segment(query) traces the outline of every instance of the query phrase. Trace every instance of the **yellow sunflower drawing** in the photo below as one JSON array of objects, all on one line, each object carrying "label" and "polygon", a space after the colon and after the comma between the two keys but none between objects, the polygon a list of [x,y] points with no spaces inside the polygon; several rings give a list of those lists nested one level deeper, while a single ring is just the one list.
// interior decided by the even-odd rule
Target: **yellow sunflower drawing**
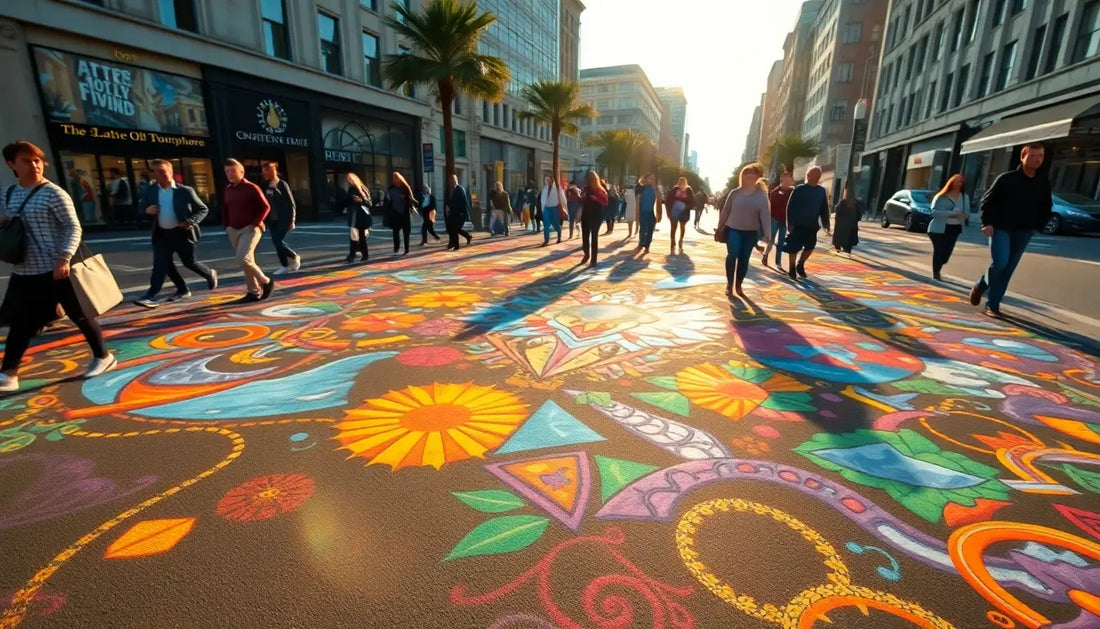
[{"label": "yellow sunflower drawing", "polygon": [[409,307],[420,308],[455,308],[467,306],[478,301],[480,297],[475,293],[458,290],[439,290],[437,291],[428,291],[412,295],[404,299],[404,303]]},{"label": "yellow sunflower drawing", "polygon": [[786,375],[746,363],[732,361],[728,364],[720,366],[708,363],[680,371],[676,376],[676,388],[695,405],[717,412],[733,420],[739,420],[760,407],[774,411],[816,411],[809,393],[810,387]]},{"label": "yellow sunflower drawing", "polygon": [[367,400],[362,407],[348,412],[345,421],[334,425],[340,432],[334,437],[352,456],[368,459],[367,465],[388,463],[395,471],[404,467],[431,466],[438,470],[444,464],[475,457],[483,459],[486,452],[499,446],[514,432],[527,416],[527,406],[519,397],[491,386],[435,383],[428,386],[411,386],[401,390],[390,391],[379,398]]}]

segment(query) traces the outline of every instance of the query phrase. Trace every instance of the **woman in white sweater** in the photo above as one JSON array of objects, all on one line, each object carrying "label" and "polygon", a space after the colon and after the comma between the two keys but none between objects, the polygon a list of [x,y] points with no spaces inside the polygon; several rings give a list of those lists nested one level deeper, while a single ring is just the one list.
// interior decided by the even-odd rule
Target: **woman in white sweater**
[{"label": "woman in white sweater", "polygon": [[557,243],[561,242],[562,231],[561,222],[561,209],[564,199],[564,195],[554,176],[546,175],[544,179],[544,185],[541,192],[541,203],[543,218],[544,241],[541,246],[548,246],[551,228],[557,232]]}]

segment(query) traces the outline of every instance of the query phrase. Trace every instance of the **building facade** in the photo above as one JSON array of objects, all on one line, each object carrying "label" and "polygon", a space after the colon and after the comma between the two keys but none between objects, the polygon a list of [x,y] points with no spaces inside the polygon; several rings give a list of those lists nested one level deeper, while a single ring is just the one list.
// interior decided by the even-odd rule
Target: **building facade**
[{"label": "building facade", "polygon": [[562,80],[579,81],[579,47],[580,43],[579,32],[581,15],[586,7],[580,0],[561,0],[560,9],[560,32],[559,36],[560,58],[560,75]]},{"label": "building facade", "polygon": [[746,135],[745,146],[742,155],[742,163],[755,162],[760,151],[761,126],[764,95],[762,95],[760,104],[755,107],[749,129]]},{"label": "building facade", "polygon": [[784,51],[782,73],[776,100],[777,106],[775,116],[779,123],[778,136],[791,135],[800,136],[802,130],[808,78],[812,60],[811,53],[814,41],[813,24],[824,0],[808,0],[802,4],[793,30],[786,36],[783,46]]},{"label": "building facade", "polygon": [[767,86],[761,112],[760,137],[758,141],[758,152],[754,160],[765,162],[765,154],[769,153],[781,134],[781,116],[783,109],[779,100],[779,94],[783,77],[783,59],[774,62],[769,72]]},{"label": "building facade", "polygon": [[[10,88],[0,100],[0,133],[6,138],[24,137],[47,148],[54,171],[48,176],[73,193],[83,223],[94,227],[115,222],[109,192],[116,179],[125,178],[136,193],[150,178],[152,158],[171,158],[181,182],[194,186],[215,210],[224,178],[221,161],[233,155],[245,164],[247,178],[259,180],[261,161],[275,161],[294,192],[302,221],[326,219],[340,213],[346,193],[346,173],[355,172],[370,186],[387,186],[392,171],[402,172],[414,185],[442,183],[441,114],[429,89],[392,90],[383,84],[380,65],[385,56],[408,50],[384,21],[395,10],[384,0],[328,0],[311,4],[282,0],[45,0],[0,4],[0,61],[7,70]],[[483,0],[480,4],[498,13],[500,23],[481,45],[507,58],[516,78],[504,103],[510,115],[519,104],[518,81],[559,76],[559,0],[542,0],[518,13],[510,2]],[[493,128],[480,122],[481,107],[462,97],[455,104],[455,141],[464,184],[477,183],[482,133],[520,148],[510,163],[523,162],[524,179],[537,174],[540,163],[548,162],[551,147],[546,130],[516,124],[508,114]],[[510,30],[507,20],[553,25],[535,37],[528,23]],[[3,172],[0,183],[9,183],[11,173]]]},{"label": "building facade", "polygon": [[686,131],[687,109],[687,100],[682,87],[658,87],[656,91],[660,100],[668,109],[671,134],[680,150],[680,154],[674,159],[681,164],[686,164],[689,153],[689,148],[687,143],[688,137]]},{"label": "building facade", "polygon": [[868,142],[861,160],[860,183],[875,210],[899,188],[937,189],[956,171],[965,175],[969,194],[978,199],[998,173],[1017,166],[1022,144],[1039,140],[1047,146],[1047,164],[1055,194],[1095,201],[1100,198],[1100,1],[1049,0],[1045,2],[954,0],[933,3],[926,0],[898,0],[891,3]]},{"label": "building facade", "polygon": [[[881,35],[887,10],[886,3],[860,0],[826,0],[822,5],[812,26],[814,37],[801,136],[819,143],[819,153],[810,163],[822,168],[822,185],[832,191],[832,197],[838,199],[850,165],[854,107],[860,99],[869,99],[874,87],[868,84],[881,46]],[[796,170],[796,178],[802,174]]]},{"label": "building facade", "polygon": [[624,129],[634,129],[652,140],[656,144],[660,143],[661,135],[662,105],[656,91],[642,68],[636,65],[580,69],[581,99],[596,108],[597,118],[581,123],[582,137],[605,130]]}]

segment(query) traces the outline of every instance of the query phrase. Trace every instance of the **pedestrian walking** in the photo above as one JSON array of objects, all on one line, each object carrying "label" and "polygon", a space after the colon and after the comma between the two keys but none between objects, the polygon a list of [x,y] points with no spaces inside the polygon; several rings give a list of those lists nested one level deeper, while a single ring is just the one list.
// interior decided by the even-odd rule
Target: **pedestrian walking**
[{"label": "pedestrian walking", "polygon": [[490,218],[490,238],[494,235],[509,235],[509,226],[510,218],[513,213],[509,194],[504,190],[503,183],[499,181],[494,184],[494,190],[489,196]]},{"label": "pedestrian walking", "polygon": [[616,220],[621,202],[621,196],[616,186],[609,185],[607,181],[603,179],[602,184],[607,192],[607,202],[603,209],[602,214],[606,227],[605,235],[611,234]]},{"label": "pedestrian walking", "polygon": [[950,258],[970,210],[970,200],[964,191],[965,179],[961,174],[954,174],[947,181],[944,186],[932,200],[932,217],[927,230],[933,249],[932,260],[933,276],[936,281],[942,280],[941,271]]},{"label": "pedestrian walking", "polygon": [[603,221],[602,213],[608,202],[607,192],[595,171],[589,171],[586,177],[586,185],[582,194],[582,204],[580,212],[583,258],[581,264],[587,263],[591,266],[595,266],[597,262],[599,229]]},{"label": "pedestrian walking", "polygon": [[651,246],[655,227],[660,218],[659,195],[656,185],[656,178],[654,174],[650,173],[641,178],[635,188],[634,193],[637,200],[638,212],[638,234],[639,240],[638,249],[642,249],[648,254]]},{"label": "pedestrian walking", "polygon": [[424,185],[419,206],[419,211],[422,222],[421,231],[422,241],[421,246],[426,245],[429,233],[438,243],[441,239],[434,230],[434,222],[437,215],[436,200],[429,186]]},{"label": "pedestrian walking", "polygon": [[741,285],[747,274],[753,250],[757,247],[759,235],[763,233],[765,242],[772,241],[771,218],[767,188],[763,178],[764,170],[760,164],[755,163],[744,166],[739,174],[739,187],[731,190],[719,214],[719,221],[715,239],[726,244],[727,254],[725,262],[727,282],[725,294],[729,297],[736,293],[739,297],[746,298]]},{"label": "pedestrian walking", "polygon": [[981,201],[981,215],[982,231],[989,239],[991,263],[985,274],[979,279],[970,292],[971,305],[980,305],[983,294],[989,292],[985,313],[994,317],[1001,317],[1000,305],[1012,276],[1022,257],[1033,234],[1047,223],[1052,212],[1051,186],[1047,174],[1039,171],[1045,159],[1045,147],[1040,143],[1031,143],[1022,148],[1020,167],[998,176]]},{"label": "pedestrian walking", "polygon": [[834,214],[832,242],[835,251],[851,254],[852,249],[858,244],[858,228],[863,212],[862,205],[857,201],[851,182],[844,186],[842,198],[836,205]]},{"label": "pedestrian walking", "polygon": [[527,206],[529,207],[533,230],[537,233],[543,229],[543,222],[542,207],[540,204],[540,195],[539,191],[536,187],[534,181],[530,181],[528,186],[524,193]]},{"label": "pedestrian walking", "polygon": [[[636,189],[637,183],[634,189],[628,190],[624,190],[622,194],[623,206],[623,219],[626,223],[628,230],[628,239],[632,237],[636,231],[638,220],[638,198]],[[639,177],[638,182],[642,180]]]},{"label": "pedestrian walking", "polygon": [[70,278],[70,262],[81,242],[82,229],[71,198],[64,190],[44,177],[45,155],[41,148],[27,141],[16,141],[5,146],[2,151],[4,161],[17,177],[17,184],[8,187],[3,196],[3,212],[0,216],[0,227],[6,226],[14,217],[21,220],[25,233],[25,247],[21,260],[9,259],[14,265],[0,309],[0,319],[9,323],[0,370],[0,392],[11,393],[18,391],[20,363],[34,336],[56,318],[59,305],[80,331],[91,350],[93,357],[84,373],[87,378],[99,376],[115,367],[118,361],[106,348],[102,331],[94,315],[84,311]]},{"label": "pedestrian walking", "polygon": [[127,225],[136,221],[133,212],[133,198],[130,184],[119,168],[113,167],[108,171],[112,180],[109,189],[109,202],[114,222],[118,225]]},{"label": "pedestrian walking", "polygon": [[569,239],[574,238],[574,227],[576,222],[577,216],[582,204],[582,190],[575,182],[571,183],[566,192],[569,229]]},{"label": "pedestrian walking", "polygon": [[137,305],[148,308],[156,308],[159,304],[156,299],[167,276],[173,283],[177,291],[165,301],[170,302],[188,298],[192,295],[174,263],[173,256],[178,255],[183,265],[205,279],[210,290],[214,290],[218,284],[217,272],[196,260],[196,248],[201,235],[200,224],[208,214],[209,210],[193,188],[176,182],[173,176],[173,165],[169,160],[155,159],[150,162],[156,184],[145,188],[141,202],[144,214],[152,217],[152,239],[153,265],[149,288],[142,297],[133,302]]},{"label": "pedestrian walking", "polygon": [[708,199],[708,195],[703,191],[701,190],[696,192],[694,202],[695,215],[694,220],[694,228],[697,230],[701,229],[700,222],[703,215],[704,214]]},{"label": "pedestrian walking", "polygon": [[349,252],[344,262],[350,264],[354,262],[356,254],[361,255],[361,261],[365,262],[369,260],[369,236],[373,221],[371,209],[371,193],[355,173],[350,172],[345,175],[348,186],[345,198],[345,212],[347,216],[349,231]]},{"label": "pedestrian walking", "polygon": [[244,273],[247,292],[239,301],[243,304],[269,298],[274,288],[274,280],[265,275],[255,261],[255,251],[262,237],[265,219],[270,211],[270,205],[258,186],[244,178],[244,166],[237,159],[229,158],[224,163],[225,174],[229,183],[223,192],[223,206],[221,216],[222,225],[236,254],[235,258]]},{"label": "pedestrian walking", "polygon": [[792,279],[799,277],[806,278],[805,263],[813,253],[817,243],[817,233],[822,227],[829,236],[830,223],[828,194],[818,183],[821,177],[821,167],[813,166],[806,172],[806,182],[794,188],[788,201],[787,210],[788,233],[783,251],[789,254],[788,276]]},{"label": "pedestrian walking", "polygon": [[[690,212],[694,202],[694,192],[688,184],[686,177],[679,177],[676,186],[669,190],[666,202],[669,217],[672,229],[671,234],[670,255],[674,255],[679,247],[679,253],[683,255],[683,241],[687,223],[690,218]],[[679,230],[679,239],[677,242],[677,230]]]},{"label": "pedestrian walking", "polygon": [[298,271],[301,266],[300,256],[285,243],[285,237],[296,228],[296,205],[293,193],[288,183],[279,177],[278,164],[273,161],[263,162],[262,169],[264,181],[263,191],[271,208],[274,221],[271,230],[272,241],[281,266],[271,274],[280,275]]},{"label": "pedestrian walking", "polygon": [[416,199],[411,187],[400,172],[394,171],[391,177],[391,185],[386,193],[385,202],[385,211],[389,219],[393,234],[393,241],[394,255],[399,255],[403,243],[403,255],[408,255],[411,226],[411,216],[416,204]]},{"label": "pedestrian walking", "polygon": [[450,181],[451,188],[445,204],[445,224],[449,238],[448,250],[459,250],[459,236],[465,237],[468,247],[472,241],[472,235],[462,229],[470,213],[470,201],[465,190],[459,183],[457,175],[452,175]]},{"label": "pedestrian walking", "polygon": [[562,239],[562,230],[561,219],[563,195],[558,182],[550,175],[545,175],[544,180],[544,185],[540,194],[539,202],[542,209],[542,217],[544,240],[542,246],[548,246],[551,230],[556,231],[558,244]]},{"label": "pedestrian walking", "polygon": [[791,173],[784,171],[779,178],[779,185],[769,192],[769,202],[771,221],[772,241],[768,242],[765,250],[762,254],[762,264],[768,267],[770,253],[775,247],[775,266],[776,270],[782,270],[782,250],[786,240],[787,226],[787,207],[790,195],[793,190],[793,177]]}]

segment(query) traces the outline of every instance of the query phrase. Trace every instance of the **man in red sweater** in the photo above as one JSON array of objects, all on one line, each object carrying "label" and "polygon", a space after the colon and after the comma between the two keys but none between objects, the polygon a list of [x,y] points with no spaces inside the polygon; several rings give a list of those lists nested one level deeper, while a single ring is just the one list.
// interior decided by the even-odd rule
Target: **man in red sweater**
[{"label": "man in red sweater", "polygon": [[762,262],[764,266],[768,266],[768,257],[774,244],[776,248],[776,269],[782,269],[781,256],[787,232],[786,222],[788,201],[793,190],[793,177],[791,173],[784,171],[780,176],[779,186],[773,188],[769,194],[769,203],[772,222],[771,226],[773,237],[773,242],[769,242],[766,249],[762,254]]},{"label": "man in red sweater", "polygon": [[261,240],[264,229],[264,221],[270,210],[270,205],[257,185],[245,179],[243,165],[235,159],[229,158],[224,163],[225,173],[229,183],[224,192],[221,215],[222,224],[236,253],[236,259],[244,274],[248,293],[239,301],[244,302],[256,302],[269,297],[274,287],[274,281],[266,276],[255,262],[255,250]]}]

